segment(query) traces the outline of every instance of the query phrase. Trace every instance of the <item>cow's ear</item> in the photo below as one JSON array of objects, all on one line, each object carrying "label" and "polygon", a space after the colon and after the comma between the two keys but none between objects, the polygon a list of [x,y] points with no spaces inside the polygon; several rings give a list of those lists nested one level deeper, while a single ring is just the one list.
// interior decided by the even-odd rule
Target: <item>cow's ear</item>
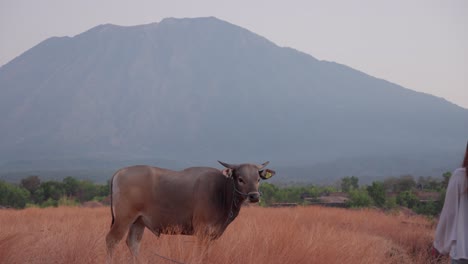
[{"label": "cow's ear", "polygon": [[232,177],[232,171],[234,170],[230,169],[227,168],[222,170],[223,175],[224,175],[229,178]]},{"label": "cow's ear", "polygon": [[265,180],[266,180],[274,176],[276,172],[270,169],[266,169],[259,172],[260,173],[260,177]]}]

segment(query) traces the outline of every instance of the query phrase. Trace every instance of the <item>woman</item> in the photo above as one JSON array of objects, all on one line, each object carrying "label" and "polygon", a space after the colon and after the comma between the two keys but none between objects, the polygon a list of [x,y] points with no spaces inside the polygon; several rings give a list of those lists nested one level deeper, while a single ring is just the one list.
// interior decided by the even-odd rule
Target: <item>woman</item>
[{"label": "woman", "polygon": [[455,170],[449,181],[444,204],[439,220],[436,231],[434,245],[434,249],[441,254],[449,254],[452,260],[451,264],[468,264],[468,168],[468,142],[462,167]]}]

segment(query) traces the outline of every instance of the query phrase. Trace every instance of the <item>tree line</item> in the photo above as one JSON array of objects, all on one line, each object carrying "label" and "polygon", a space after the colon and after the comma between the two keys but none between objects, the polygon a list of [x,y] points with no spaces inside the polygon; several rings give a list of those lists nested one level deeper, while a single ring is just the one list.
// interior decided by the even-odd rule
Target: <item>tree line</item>
[{"label": "tree line", "polygon": [[[368,185],[359,186],[359,177],[351,176],[342,178],[339,183],[332,186],[324,186],[308,185],[281,187],[265,182],[260,185],[260,191],[262,195],[260,202],[260,206],[269,206],[279,203],[294,203],[308,205],[307,198],[318,198],[332,193],[343,192],[349,199],[345,206],[354,208],[365,207],[376,207],[389,210],[401,206],[407,207],[420,214],[431,215],[438,215],[442,209],[446,188],[452,173],[448,172],[443,174],[441,178],[425,177],[419,177],[416,181],[413,176],[409,175],[387,178],[382,181],[375,181]],[[0,180],[0,207],[24,208],[28,206],[36,206],[41,207],[65,205],[76,205],[88,201],[103,201],[109,194],[109,184],[96,184],[88,180],[80,180],[73,177],[67,177],[60,181],[50,180],[42,182],[39,176],[29,176],[21,180],[19,184],[13,184]],[[417,196],[417,192],[426,192],[439,193],[439,199],[421,202]]]},{"label": "tree line", "polygon": [[42,182],[39,176],[28,176],[20,181],[20,184],[13,184],[0,180],[0,206],[16,208],[24,208],[27,206],[36,206],[43,207],[63,205],[71,205],[93,200],[97,201],[101,201],[107,197],[109,193],[109,188],[108,184],[96,184],[88,180],[79,180],[73,177],[66,177],[61,181],[48,180]]},{"label": "tree line", "polygon": [[[317,200],[321,197],[326,196],[331,193],[341,192],[349,199],[343,206],[354,208],[371,207],[376,207],[388,210],[394,209],[399,206],[406,207],[417,213],[432,216],[437,215],[441,212],[445,197],[445,193],[451,173],[446,171],[441,178],[425,177],[420,177],[416,180],[412,175],[405,175],[398,177],[391,177],[387,178],[382,181],[375,181],[368,185],[359,186],[359,177],[353,176],[348,176],[341,179],[340,182],[333,187],[320,187],[312,185],[280,188],[270,183],[264,183],[259,187],[262,194],[261,205],[270,206],[279,203],[294,203],[307,205],[309,200],[304,199],[304,197]],[[435,195],[437,199],[422,201],[418,196],[419,193],[427,193]]]}]

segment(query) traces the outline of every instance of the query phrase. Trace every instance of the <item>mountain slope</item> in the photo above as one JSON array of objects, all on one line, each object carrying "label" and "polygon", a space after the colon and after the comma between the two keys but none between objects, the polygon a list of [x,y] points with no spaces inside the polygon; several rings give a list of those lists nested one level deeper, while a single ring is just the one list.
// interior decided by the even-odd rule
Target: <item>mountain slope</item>
[{"label": "mountain slope", "polygon": [[[452,166],[468,135],[468,111],[440,98],[410,90],[333,62],[320,61],[308,55],[289,48],[283,48],[247,30],[214,18],[166,19],[158,23],[128,27],[101,25],[74,37],[49,38],[0,68],[0,112],[2,123],[0,133],[0,157],[4,162],[33,159],[82,158],[131,159],[148,158],[205,162],[219,159],[238,161],[271,159],[282,165],[308,165],[360,158],[365,161],[369,157],[388,161],[388,157],[417,157],[423,162],[428,155],[440,154],[440,163],[434,167]],[[393,166],[399,173],[397,161]],[[426,163],[414,164],[415,168]],[[367,173],[380,173],[374,170]]]}]

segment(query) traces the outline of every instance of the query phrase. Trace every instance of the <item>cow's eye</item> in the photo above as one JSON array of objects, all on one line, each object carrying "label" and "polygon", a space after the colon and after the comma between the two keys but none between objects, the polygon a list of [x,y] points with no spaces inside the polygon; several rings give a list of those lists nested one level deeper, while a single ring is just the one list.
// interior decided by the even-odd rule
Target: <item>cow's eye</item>
[{"label": "cow's eye", "polygon": [[260,182],[260,180],[262,179],[258,178],[258,182]]},{"label": "cow's eye", "polygon": [[244,180],[241,178],[238,179],[239,183],[244,183]]}]

